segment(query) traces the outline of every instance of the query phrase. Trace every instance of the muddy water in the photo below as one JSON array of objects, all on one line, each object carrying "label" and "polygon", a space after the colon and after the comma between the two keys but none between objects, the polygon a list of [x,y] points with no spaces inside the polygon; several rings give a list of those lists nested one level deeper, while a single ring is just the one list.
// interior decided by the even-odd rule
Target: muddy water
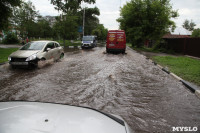
[{"label": "muddy water", "polygon": [[168,75],[155,66],[142,55],[128,49],[126,55],[118,54],[104,54],[105,47],[97,47],[97,48],[81,50],[80,49],[72,50],[66,50],[65,58],[59,62],[51,63],[39,69],[30,70],[22,69],[10,69],[8,64],[0,66],[0,101],[18,100],[35,101],[59,103],[74,105],[88,106],[105,112],[122,116],[128,123],[135,132],[172,132],[172,127],[181,126],[193,127],[200,125],[200,100],[172,77]]}]

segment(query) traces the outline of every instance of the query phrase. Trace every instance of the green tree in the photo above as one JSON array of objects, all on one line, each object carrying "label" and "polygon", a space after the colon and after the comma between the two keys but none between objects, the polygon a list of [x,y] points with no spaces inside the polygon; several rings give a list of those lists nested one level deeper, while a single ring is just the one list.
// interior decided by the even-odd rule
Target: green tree
[{"label": "green tree", "polygon": [[88,4],[94,3],[97,1],[95,0],[51,0],[51,3],[56,6],[55,9],[59,10],[65,13],[70,12],[77,13],[78,11],[81,7],[81,3],[84,1],[86,3],[90,3]]},{"label": "green tree", "polygon": [[192,33],[191,37],[200,37],[200,29],[198,28],[199,29],[194,29]]},{"label": "green tree", "polygon": [[14,44],[19,43],[19,41],[16,34],[12,32],[8,31],[6,34],[6,35],[2,42],[5,44]]},{"label": "green tree", "polygon": [[186,19],[183,24],[182,26],[184,26],[182,27],[190,31],[193,31],[195,26],[197,25],[191,20],[192,21],[190,21]]},{"label": "green tree", "polygon": [[12,18],[11,19],[12,24],[19,30],[22,37],[27,36],[32,37],[36,36],[37,32],[37,30],[36,25],[37,27],[36,20],[37,16],[38,18],[39,13],[35,10],[35,6],[31,3],[33,2],[27,1],[29,2],[24,2],[22,3],[20,8],[18,8],[14,9]]},{"label": "green tree", "polygon": [[[82,17],[82,13],[80,16],[81,8],[81,3],[83,2],[91,4],[91,3],[95,3],[96,0],[51,0],[51,3],[56,6],[55,9],[56,9],[63,12],[63,16],[65,17],[58,17],[58,21],[57,22],[54,26],[54,34],[57,33],[59,37],[62,37],[65,42],[65,39],[74,39],[77,37],[78,33],[78,27],[82,21],[79,19]],[[88,28],[88,30],[92,31],[92,28]],[[94,10],[90,11],[93,12],[93,11]]]},{"label": "green tree", "polygon": [[50,26],[50,24],[47,20],[43,19],[42,19],[37,22],[38,35],[37,33],[38,37],[46,38],[49,38],[53,36],[53,30]]},{"label": "green tree", "polygon": [[[85,27],[84,26],[85,30],[85,35],[91,35],[93,30],[96,28],[99,23],[99,20],[97,16],[101,15],[100,14],[100,12],[98,8],[96,7],[92,8],[85,8]],[[82,25],[83,21],[83,11],[84,9],[82,9],[79,13],[78,11],[79,21],[79,25]]]},{"label": "green tree", "polygon": [[92,35],[96,35],[99,41],[100,40],[106,40],[107,35],[108,31],[109,30],[105,28],[103,24],[98,24],[96,28],[97,29],[95,29],[92,31]]},{"label": "green tree", "polygon": [[76,38],[78,35],[78,25],[77,20],[78,22],[78,17],[76,16],[63,15],[59,17],[57,17],[57,21],[54,25],[53,27],[54,33],[55,33],[65,41],[67,39],[76,39]]},{"label": "green tree", "polygon": [[9,23],[9,17],[11,17],[12,13],[12,11],[15,7],[20,6],[21,2],[21,0],[1,0],[0,3],[0,17],[1,15],[0,20],[0,30],[2,30],[8,27]]},{"label": "green tree", "polygon": [[160,40],[165,33],[169,31],[169,28],[174,29],[175,27],[175,23],[171,20],[169,19],[174,18],[176,18],[178,15],[177,11],[172,10],[172,6],[170,4],[170,0],[132,0],[122,7],[120,13],[120,18],[116,19],[120,24],[120,28],[126,31],[127,38],[130,43],[134,46],[135,45],[139,47],[142,46],[145,40],[152,40],[156,41]]}]

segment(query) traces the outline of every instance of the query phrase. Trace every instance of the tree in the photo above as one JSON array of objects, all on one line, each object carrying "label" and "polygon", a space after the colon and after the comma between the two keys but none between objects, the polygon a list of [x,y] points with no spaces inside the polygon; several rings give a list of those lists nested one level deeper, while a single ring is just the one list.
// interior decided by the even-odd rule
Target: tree
[{"label": "tree", "polygon": [[77,37],[78,33],[78,25],[77,20],[78,22],[78,17],[76,16],[62,15],[59,17],[57,17],[57,21],[54,25],[53,27],[54,33],[55,33],[65,41],[67,39],[75,39]]},{"label": "tree", "polygon": [[99,24],[98,23],[97,28],[92,31],[92,35],[96,35],[99,41],[100,40],[106,40],[107,32],[108,34],[108,29],[105,28],[103,24]]},{"label": "tree", "polygon": [[2,30],[8,27],[9,22],[9,18],[12,14],[12,11],[15,7],[20,6],[21,2],[21,0],[1,0],[0,3],[0,17],[1,15],[0,20],[0,30]]},{"label": "tree", "polygon": [[183,24],[182,26],[184,26],[182,27],[190,31],[193,31],[195,26],[197,25],[191,20],[189,23],[189,20],[186,19]]},{"label": "tree", "polygon": [[74,13],[75,12],[76,14],[81,7],[81,4],[83,1],[90,4],[93,3],[97,2],[95,1],[97,0],[51,0],[51,3],[56,6],[55,9],[59,10],[65,13],[72,12]]},{"label": "tree", "polygon": [[120,24],[120,28],[126,31],[127,38],[130,43],[134,46],[135,45],[139,47],[142,46],[145,40],[152,40],[156,41],[160,40],[165,33],[169,31],[169,28],[174,29],[175,27],[175,23],[171,20],[169,19],[174,18],[176,18],[178,15],[177,11],[172,10],[172,6],[170,4],[170,0],[132,0],[122,7],[120,13],[120,18],[116,19]]},{"label": "tree", "polygon": [[200,29],[198,28],[199,29],[194,29],[192,33],[191,37],[200,37]]},{"label": "tree", "polygon": [[49,38],[52,37],[53,33],[53,29],[50,27],[50,23],[46,20],[44,19],[40,19],[40,21],[39,19],[37,23],[38,35],[37,33],[38,37],[46,38],[49,37]]},{"label": "tree", "polygon": [[8,31],[6,34],[5,38],[3,39],[3,43],[6,44],[14,44],[19,43],[18,37],[17,37],[16,33],[10,32]]},{"label": "tree", "polygon": [[20,8],[18,8],[14,9],[13,14],[11,20],[12,24],[19,30],[22,37],[26,36],[26,35],[30,37],[34,37],[37,33],[37,29],[36,26],[37,26],[36,22],[36,18],[37,18],[39,14],[36,10],[35,12],[35,6],[31,3],[33,2],[27,1],[29,2],[24,2],[22,3]]},{"label": "tree", "polygon": [[[87,35],[91,35],[93,30],[96,28],[99,23],[99,20],[97,16],[101,15],[100,14],[100,12],[98,8],[96,7],[92,8],[85,8],[85,31],[84,30],[86,36]],[[83,11],[84,9],[82,9],[82,10],[78,12],[79,20],[79,25],[82,25],[83,19]]]},{"label": "tree", "polygon": [[[58,21],[54,26],[54,33],[58,33],[59,36],[63,38],[65,44],[65,39],[74,39],[77,37],[78,33],[78,26],[82,25],[81,20],[83,14],[80,14],[81,10],[81,3],[83,2],[91,4],[91,3],[95,3],[96,0],[51,0],[51,3],[57,7],[54,8],[62,12],[64,17],[58,17]],[[94,8],[96,9],[90,11],[93,15],[97,11],[99,12],[98,8]],[[87,28],[91,31],[89,32],[92,32],[92,29]],[[94,15],[93,18],[95,17]],[[96,21],[96,18],[95,19]]]}]

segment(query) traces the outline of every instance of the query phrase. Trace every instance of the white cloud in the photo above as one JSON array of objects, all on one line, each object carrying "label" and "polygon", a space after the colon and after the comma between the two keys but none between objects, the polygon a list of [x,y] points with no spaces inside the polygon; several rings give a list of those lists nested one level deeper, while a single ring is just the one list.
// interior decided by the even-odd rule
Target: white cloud
[{"label": "white cloud", "polygon": [[[30,0],[36,8],[36,10],[38,10],[41,15],[44,16],[48,15],[53,16],[55,16],[59,14],[60,13],[56,10],[55,10],[54,6],[50,3],[50,0]],[[29,0],[25,0],[27,1]]]},{"label": "white cloud", "polygon": [[199,15],[200,11],[199,6],[200,8],[200,1],[198,0],[171,0],[172,6],[173,4],[173,9],[178,10],[179,16],[178,18],[174,20],[176,23],[177,27],[182,27],[182,25],[185,20],[185,19],[192,20],[194,21],[192,22],[195,22],[197,26],[194,28],[199,28],[200,26],[200,20]]},{"label": "white cloud", "polygon": [[[120,11],[120,6],[123,6],[127,1],[131,1],[129,0],[96,0],[96,3],[93,5],[88,5],[88,4],[85,6],[92,7],[96,6],[100,9],[101,15],[99,16],[100,22],[100,23],[104,24],[105,27],[109,29],[118,29],[119,24],[116,21],[117,18],[119,18],[119,13],[120,15],[119,9]],[[185,19],[193,20],[197,25],[196,27],[200,28],[200,20],[199,16],[200,10],[200,0],[171,0],[170,4],[171,3],[174,10],[178,10],[180,16],[176,19],[174,19],[178,27],[181,27]],[[53,5],[51,3],[50,5],[50,0],[31,0],[36,7],[37,10],[39,10],[40,14],[44,16],[47,15],[49,15],[54,16],[59,14],[58,11],[55,10]],[[25,0],[27,1],[29,0]]]}]

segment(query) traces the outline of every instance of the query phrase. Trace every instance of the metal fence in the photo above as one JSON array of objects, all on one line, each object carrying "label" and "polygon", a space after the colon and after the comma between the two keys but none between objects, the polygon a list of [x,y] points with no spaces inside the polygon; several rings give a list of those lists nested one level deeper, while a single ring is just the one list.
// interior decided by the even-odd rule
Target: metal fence
[{"label": "metal fence", "polygon": [[174,52],[181,53],[185,55],[195,56],[196,57],[200,57],[200,38],[174,38],[172,39],[165,39],[165,40],[167,43],[169,49],[174,50]]}]

